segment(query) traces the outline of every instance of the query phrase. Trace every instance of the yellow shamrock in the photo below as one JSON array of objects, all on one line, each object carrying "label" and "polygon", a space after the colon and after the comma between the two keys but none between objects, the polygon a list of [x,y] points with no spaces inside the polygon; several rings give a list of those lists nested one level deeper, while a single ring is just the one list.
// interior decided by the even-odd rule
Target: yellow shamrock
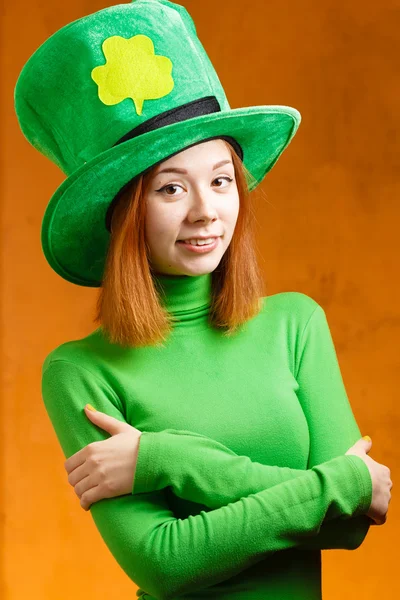
[{"label": "yellow shamrock", "polygon": [[148,36],[139,34],[127,39],[120,36],[113,36],[108,38],[103,42],[102,47],[106,60],[106,64],[94,68],[91,72],[91,77],[98,85],[98,94],[101,101],[107,105],[114,105],[127,98],[132,98],[138,115],[142,114],[144,100],[160,98],[170,93],[174,86],[174,82],[171,75],[172,67],[172,62],[168,57],[155,55],[154,44]]}]

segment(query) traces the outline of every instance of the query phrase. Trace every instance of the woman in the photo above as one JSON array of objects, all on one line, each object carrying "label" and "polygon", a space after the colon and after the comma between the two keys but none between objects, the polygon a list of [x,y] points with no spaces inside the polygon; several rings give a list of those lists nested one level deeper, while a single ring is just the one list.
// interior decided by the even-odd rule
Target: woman
[{"label": "woman", "polygon": [[[372,442],[362,439],[347,397],[323,308],[309,296],[293,291],[262,297],[262,276],[256,261],[250,191],[256,187],[287,146],[300,122],[298,112],[288,107],[255,107],[231,110],[199,40],[192,20],[183,7],[167,1],[140,0],[97,12],[58,31],[29,63],[16,86],[16,106],[22,129],[31,143],[63,168],[68,177],[48,204],[42,228],[43,251],[51,267],[69,282],[100,287],[96,319],[101,326],[83,339],[66,342],[51,352],[44,360],[42,386],[44,403],[66,458],[65,467],[83,509],[89,510],[110,551],[146,600],[162,598],[321,598],[321,549],[359,547],[372,524],[385,523],[392,485],[389,469],[367,456]],[[56,101],[27,95],[35,85],[54,91],[63,73],[65,115],[76,115],[74,90],[81,90],[76,106],[85,106],[87,119],[54,122]],[[100,37],[106,63],[92,68],[91,75],[98,88],[95,96],[81,64],[98,58]],[[200,238],[217,240],[199,247]],[[44,123],[43,114],[54,116]]]}]

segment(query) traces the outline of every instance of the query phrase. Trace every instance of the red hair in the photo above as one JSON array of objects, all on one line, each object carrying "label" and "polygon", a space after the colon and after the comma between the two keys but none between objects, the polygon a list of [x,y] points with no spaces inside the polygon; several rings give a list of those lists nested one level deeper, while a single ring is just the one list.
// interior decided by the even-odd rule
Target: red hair
[{"label": "red hair", "polygon": [[[106,258],[103,280],[99,291],[94,322],[102,325],[103,332],[111,342],[130,347],[163,344],[173,327],[173,319],[160,302],[160,297],[155,286],[149,261],[149,248],[145,240],[146,192],[154,168],[136,177],[118,200],[112,215],[110,241]],[[261,270],[257,260],[254,230],[254,217],[248,185],[253,178],[231,145],[223,139],[231,152],[240,204],[239,214],[231,241],[218,266],[212,273],[212,290],[209,320],[210,326],[221,330],[224,335],[231,335],[242,325],[260,312],[264,284]]]}]

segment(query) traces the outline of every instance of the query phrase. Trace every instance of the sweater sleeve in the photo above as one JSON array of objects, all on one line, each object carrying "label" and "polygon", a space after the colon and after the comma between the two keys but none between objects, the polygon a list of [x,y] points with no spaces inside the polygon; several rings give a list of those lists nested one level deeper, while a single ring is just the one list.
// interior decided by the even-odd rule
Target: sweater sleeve
[{"label": "sweater sleeve", "polygon": [[[286,481],[213,510],[203,510],[184,519],[176,518],[170,508],[162,490],[148,493],[125,495],[113,498],[105,498],[91,505],[90,513],[105,543],[121,567],[132,581],[157,599],[168,600],[225,581],[252,565],[280,550],[298,546],[309,535],[318,532],[325,517],[330,514],[349,516],[366,511],[366,499],[360,478],[354,476],[354,466],[359,463],[348,456],[339,456],[311,468],[292,480]],[[84,406],[92,400],[98,409],[125,422],[122,404],[107,383],[82,366],[69,361],[54,358],[45,362],[42,375],[42,395],[47,412],[66,459],[92,442],[108,438],[108,433],[91,423],[84,413]]]},{"label": "sweater sleeve", "polygon": [[[342,377],[334,344],[324,309],[317,303],[305,327],[296,353],[295,366],[295,377],[299,386],[297,395],[307,420],[310,433],[310,449],[308,463],[309,468],[343,454],[362,436],[350,404]],[[349,522],[346,516],[341,517],[345,522],[350,537],[353,541],[354,547],[358,547],[364,540],[373,521],[364,514]],[[372,498],[372,480],[367,466],[361,458],[352,456],[357,459],[360,467],[360,474],[368,491],[368,499],[365,512],[368,511]],[[301,547],[314,549],[317,543],[316,539],[308,538]],[[335,537],[337,534],[333,522],[326,527]]]},{"label": "sweater sleeve", "polygon": [[[225,445],[199,433],[186,430],[167,429],[159,432],[142,432],[132,493],[137,494],[164,489],[170,486],[174,495],[189,501],[203,505],[211,509],[219,508],[249,495],[303,475],[306,470],[262,464],[251,460],[248,456],[238,455]],[[318,532],[313,531],[298,546],[316,549],[356,549],[361,543],[360,539],[366,535],[365,528],[369,526],[369,518],[364,515],[339,517],[339,513],[332,509],[326,516]],[[372,492],[372,483],[368,468],[359,456],[349,456],[354,469],[353,476],[359,479],[367,511],[370,504]],[[328,523],[333,518],[333,523]]]}]

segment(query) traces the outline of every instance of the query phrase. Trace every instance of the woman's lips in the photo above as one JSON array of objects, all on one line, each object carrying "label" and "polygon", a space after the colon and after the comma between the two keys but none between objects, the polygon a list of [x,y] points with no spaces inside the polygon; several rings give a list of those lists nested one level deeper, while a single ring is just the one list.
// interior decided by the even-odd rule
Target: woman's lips
[{"label": "woman's lips", "polygon": [[190,244],[183,241],[178,241],[177,244],[178,244],[185,248],[186,250],[200,254],[209,252],[213,250],[217,247],[219,243],[220,237],[217,237],[212,243],[206,245],[202,245],[200,246]]}]

